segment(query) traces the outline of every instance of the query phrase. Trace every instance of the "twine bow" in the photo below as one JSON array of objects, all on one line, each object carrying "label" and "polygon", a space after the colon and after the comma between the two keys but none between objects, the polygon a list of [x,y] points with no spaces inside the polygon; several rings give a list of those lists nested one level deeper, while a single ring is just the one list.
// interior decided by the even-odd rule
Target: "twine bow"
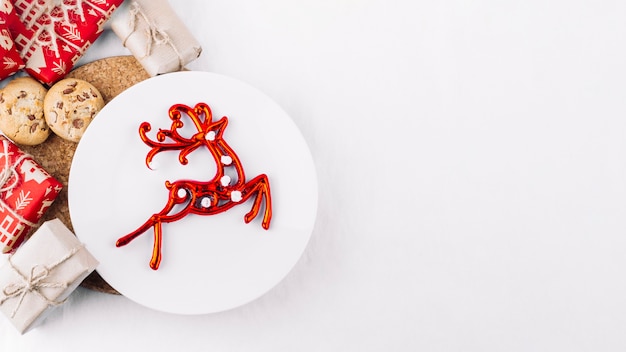
[{"label": "twine bow", "polygon": [[5,297],[0,300],[0,306],[9,300],[17,297],[18,300],[10,316],[13,318],[21,306],[27,294],[34,294],[49,305],[56,306],[64,303],[66,300],[58,301],[50,300],[39,291],[43,288],[67,288],[70,282],[51,282],[45,281],[49,275],[55,268],[69,259],[83,247],[81,246],[74,248],[67,254],[58,261],[48,266],[38,264],[31,267],[28,276],[24,275],[13,263],[10,256],[8,261],[12,269],[19,277],[19,281],[10,283],[3,288],[2,292]]},{"label": "twine bow", "polygon": [[146,23],[146,27],[144,33],[148,39],[146,46],[144,57],[151,56],[153,45],[169,45],[177,56],[179,63],[179,69],[184,66],[182,54],[177,49],[167,32],[159,28],[142,10],[139,4],[135,1],[131,2],[129,13],[130,13],[129,24],[131,31],[127,37],[123,40],[123,44],[125,47],[127,39],[135,32],[138,19],[142,20]]},{"label": "twine bow", "polygon": [[[18,184],[19,180],[15,167],[23,160],[29,155],[23,154],[14,161],[12,165],[9,160],[10,155],[9,150],[9,142],[3,138],[2,143],[3,149],[0,156],[4,158],[3,168],[0,174],[0,194],[8,191],[14,188]],[[8,182],[12,179],[11,183]]]},{"label": "twine bow", "polygon": [[[3,167],[2,171],[0,171],[0,196],[4,195],[5,192],[8,192],[18,186],[19,182],[19,176],[16,170],[16,168],[24,159],[32,157],[26,153],[22,154],[12,163],[10,163],[10,157],[11,153],[9,151],[10,142],[6,139],[2,139],[2,145],[3,149],[0,153],[0,158],[4,158]],[[14,211],[11,211],[12,215],[18,219],[21,222],[29,226],[34,226],[36,224],[26,219],[20,214]],[[1,197],[0,199],[0,209],[11,209]]]}]

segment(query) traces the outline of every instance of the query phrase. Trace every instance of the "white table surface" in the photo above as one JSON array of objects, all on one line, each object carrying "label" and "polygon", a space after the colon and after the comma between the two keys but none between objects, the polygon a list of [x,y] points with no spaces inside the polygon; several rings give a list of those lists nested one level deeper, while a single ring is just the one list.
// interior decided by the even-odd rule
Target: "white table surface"
[{"label": "white table surface", "polygon": [[[203,45],[203,55],[188,68],[225,74],[255,85],[280,104],[294,120],[308,143],[316,165],[320,191],[317,221],[308,247],[297,265],[277,287],[250,304],[220,314],[181,316],[152,311],[121,297],[78,288],[64,306],[57,308],[41,326],[21,337],[5,319],[0,319],[0,351],[595,351],[622,351],[626,349],[626,39],[626,3],[617,1],[376,0],[256,1],[170,1]],[[107,33],[90,49],[83,62],[126,52],[115,35]]]}]

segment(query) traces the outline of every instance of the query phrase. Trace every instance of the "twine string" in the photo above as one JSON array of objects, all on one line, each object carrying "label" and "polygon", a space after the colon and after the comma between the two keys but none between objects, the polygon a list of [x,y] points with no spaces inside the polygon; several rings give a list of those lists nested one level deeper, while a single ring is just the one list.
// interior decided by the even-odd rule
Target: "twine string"
[{"label": "twine string", "polygon": [[10,266],[18,276],[18,281],[10,283],[3,288],[2,292],[5,297],[0,300],[0,306],[10,299],[18,297],[18,300],[10,316],[13,318],[21,306],[27,294],[32,293],[51,306],[63,304],[66,300],[58,301],[50,300],[39,291],[43,288],[67,288],[70,282],[52,282],[44,281],[56,267],[67,261],[83,247],[82,243],[81,245],[72,249],[64,256],[56,262],[47,266],[37,264],[31,267],[28,275],[24,275],[13,263],[10,256],[8,259]]},{"label": "twine string", "polygon": [[[4,158],[3,168],[0,172],[0,195],[3,195],[18,186],[19,182],[19,176],[16,170],[17,166],[24,160],[32,157],[24,152],[12,163],[10,163],[10,157],[11,153],[9,151],[10,142],[6,139],[2,139],[2,143],[3,149],[0,153],[0,157]],[[15,211],[0,197],[0,209],[12,209],[11,214],[21,222],[32,227],[36,225],[36,224],[26,219]]]},{"label": "twine string", "polygon": [[[2,142],[3,150],[0,154],[0,157],[4,157],[4,167],[0,174],[0,194],[11,190],[16,187],[19,181],[18,175],[15,169],[18,164],[23,160],[29,156],[27,154],[23,154],[14,161],[13,164],[10,163],[9,142],[3,138]],[[9,183],[10,179],[13,181]]]},{"label": "twine string", "polygon": [[135,1],[131,2],[129,22],[130,33],[123,39],[123,45],[126,46],[126,43],[129,38],[136,30],[138,20],[142,20],[146,24],[146,28],[144,30],[144,34],[148,39],[146,44],[145,53],[141,58],[144,58],[151,55],[152,51],[153,45],[169,45],[177,56],[179,64],[179,70],[184,66],[182,54],[178,50],[173,41],[166,31],[158,28],[157,24],[148,17],[142,10],[139,4]]}]

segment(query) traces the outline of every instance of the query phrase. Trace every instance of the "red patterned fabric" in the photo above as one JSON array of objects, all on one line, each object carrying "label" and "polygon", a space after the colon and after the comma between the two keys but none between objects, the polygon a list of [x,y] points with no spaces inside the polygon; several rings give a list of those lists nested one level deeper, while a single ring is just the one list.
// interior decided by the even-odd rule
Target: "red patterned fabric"
[{"label": "red patterned fabric", "polygon": [[49,174],[28,155],[24,153],[15,145],[0,135],[0,247],[3,253],[8,252],[17,247],[23,241],[24,237],[37,223],[52,204],[63,187],[61,183]]},{"label": "red patterned fabric", "polygon": [[13,39],[13,33],[20,28],[22,28],[21,22],[19,22],[19,18],[14,10],[12,3],[8,0],[0,0],[0,57],[2,58],[0,64],[0,80],[9,77],[25,67],[25,65],[20,55],[15,46]]},{"label": "red patterned fabric", "polygon": [[77,60],[81,58],[85,51],[102,33],[104,23],[109,19],[115,9],[121,4],[124,0],[14,0],[14,5],[17,15],[25,28],[14,35],[14,40],[17,48],[26,65],[25,70],[32,76],[45,84],[52,84],[65,76],[73,67]]}]

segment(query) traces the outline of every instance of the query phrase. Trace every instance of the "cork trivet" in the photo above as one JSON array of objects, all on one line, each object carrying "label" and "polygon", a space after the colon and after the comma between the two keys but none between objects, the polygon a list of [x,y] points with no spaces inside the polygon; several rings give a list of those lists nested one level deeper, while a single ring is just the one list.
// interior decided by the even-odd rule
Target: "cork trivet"
[{"label": "cork trivet", "polygon": [[[107,58],[89,63],[75,69],[68,74],[66,78],[75,78],[84,80],[89,82],[99,90],[103,97],[105,104],[129,87],[150,77],[147,73],[133,56],[120,56]],[[73,230],[69,214],[67,189],[70,167],[77,143],[66,141],[52,133],[45,142],[36,146],[19,146],[23,150],[32,155],[41,166],[65,186],[53,204],[46,213],[40,222],[58,218],[71,230]],[[98,273],[95,271],[82,282],[81,286],[97,291],[114,294],[120,294],[104,281]]]}]

